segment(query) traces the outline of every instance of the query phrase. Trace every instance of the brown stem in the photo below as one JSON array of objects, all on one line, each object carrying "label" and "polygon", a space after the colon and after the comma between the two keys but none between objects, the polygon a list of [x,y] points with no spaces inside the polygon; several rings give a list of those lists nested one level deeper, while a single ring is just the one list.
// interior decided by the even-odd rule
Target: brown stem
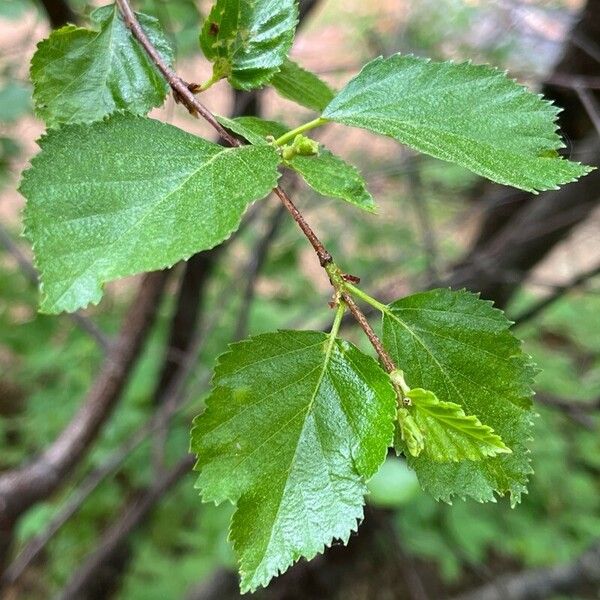
[{"label": "brown stem", "polygon": [[396,366],[392,359],[383,346],[379,338],[370,325],[366,317],[359,308],[351,296],[346,292],[342,292],[341,297],[348,307],[349,310],[368,338],[385,368],[390,373],[396,370]]},{"label": "brown stem", "polygon": [[199,115],[209,123],[230,146],[240,146],[241,142],[234,137],[221,126],[213,115],[194,95],[189,89],[187,83],[172,70],[149,40],[132,9],[128,0],[115,0],[123,16],[123,20],[134,36],[152,60],[174,92],[176,99],[185,105],[191,113]]},{"label": "brown stem", "polygon": [[101,371],[81,406],[70,422],[56,439],[41,455],[22,467],[0,474],[0,533],[10,530],[16,519],[32,505],[47,498],[59,488],[83,458],[116,404],[126,384],[156,315],[159,301],[169,272],[148,273],[143,279],[130,309],[126,316],[118,339],[104,361]]},{"label": "brown stem", "polygon": [[311,244],[316,253],[322,268],[333,262],[332,257],[318,237],[306,221],[300,212],[284,190],[279,185],[274,191],[298,225]]},{"label": "brown stem", "polygon": [[[184,104],[188,111],[205,119],[219,134],[225,142],[232,146],[240,146],[241,142],[226,131],[218,122],[212,113],[195,96],[189,88],[187,83],[176,74],[165,62],[148,38],[138,21],[132,9],[128,0],[116,0],[126,25],[153,61],[173,90],[176,100]],[[302,231],[312,246],[323,269],[333,263],[332,256],[287,194],[281,187],[277,186],[274,191]],[[348,295],[342,292],[342,296],[347,302],[352,314],[367,336],[387,370],[391,372],[395,369],[394,364],[364,315],[352,299],[348,302]]]}]

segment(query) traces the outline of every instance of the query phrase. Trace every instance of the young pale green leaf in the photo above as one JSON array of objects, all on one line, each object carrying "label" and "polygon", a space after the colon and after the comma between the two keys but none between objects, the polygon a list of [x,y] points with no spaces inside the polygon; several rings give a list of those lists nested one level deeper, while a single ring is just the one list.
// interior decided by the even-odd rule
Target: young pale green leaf
[{"label": "young pale green leaf", "polygon": [[391,137],[419,151],[463,166],[494,181],[533,192],[556,188],[589,172],[590,168],[561,158],[556,151],[564,146],[556,130],[556,119],[559,109],[510,79],[503,73],[491,67],[467,63],[435,62],[409,55],[396,54],[385,59],[380,57],[367,64],[358,75],[347,84],[324,110],[323,117],[344,124],[363,128]]},{"label": "young pale green leaf", "polygon": [[[31,78],[34,84],[34,99],[36,114],[50,126],[98,121],[120,109],[145,116],[153,107],[162,105],[168,91],[168,85],[125,25],[115,5],[111,4],[97,9],[90,16],[96,30],[92,30],[68,25],[52,33],[49,38],[39,43],[31,63]],[[143,14],[137,16],[149,39],[168,63],[173,62],[173,52],[156,19]]]},{"label": "young pale green leaf", "polygon": [[[383,342],[398,366],[402,368],[409,386],[432,390],[441,401],[455,403],[468,415],[475,415],[495,432],[513,452],[478,460],[465,460],[445,464],[431,459],[425,451],[417,457],[407,454],[408,463],[417,473],[422,485],[437,498],[450,502],[453,496],[470,496],[480,501],[494,501],[494,491],[502,495],[509,492],[513,503],[517,503],[526,488],[528,476],[531,472],[527,444],[531,437],[532,420],[531,387],[535,369],[527,355],[523,353],[518,340],[509,331],[510,323],[501,311],[469,292],[438,289],[413,295],[395,302],[385,309],[383,319]],[[425,448],[429,440],[425,435]]]},{"label": "young pale green leaf", "polygon": [[[367,189],[365,181],[357,169],[320,145],[319,155],[309,156],[296,155],[289,160],[285,160],[284,164],[300,174],[310,187],[323,196],[342,199],[368,212],[376,212],[376,206],[372,196]],[[234,119],[217,117],[222,125],[253,144],[268,144],[267,136],[278,138],[285,134],[289,130],[282,124],[277,122],[264,120],[254,117],[241,117]]]},{"label": "young pale green leaf", "polygon": [[342,199],[368,212],[376,212],[375,202],[366,187],[366,183],[357,169],[322,146],[318,156],[295,156],[285,164],[300,174],[308,185],[323,196]]},{"label": "young pale green leaf", "polygon": [[191,449],[199,457],[195,468],[200,472],[197,485],[205,502],[229,500],[238,506],[231,522],[230,536],[239,559],[242,591],[256,590],[303,556],[310,559],[336,539],[346,542],[362,517],[366,481],[374,475],[384,460],[393,435],[396,395],[388,377],[373,359],[346,342],[319,332],[288,331],[261,335],[231,346],[230,351],[220,358],[215,371],[213,391],[207,401],[206,411],[193,422]]},{"label": "young pale green leaf", "polygon": [[411,401],[412,407],[405,408],[413,419],[416,425],[422,433],[424,440],[424,456],[434,461],[445,462],[455,462],[466,459],[474,461],[481,460],[498,454],[511,452],[498,435],[489,426],[482,424],[476,416],[472,415],[467,416],[461,406],[452,402],[440,401],[435,394],[431,391],[420,388],[413,388],[405,394]]},{"label": "young pale green leaf", "polygon": [[420,455],[424,449],[425,445],[425,438],[423,432],[407,408],[402,407],[397,410],[397,425],[394,445],[398,453],[400,448],[404,451],[403,444],[411,455],[416,457]]},{"label": "young pale green leaf", "polygon": [[87,126],[67,126],[51,131],[40,140],[41,151],[32,161],[32,166],[24,175],[20,190],[27,199],[25,214],[26,235],[33,243],[37,266],[41,272],[41,311],[53,313],[75,310],[100,300],[104,282],[140,272],[164,268],[199,251],[213,247],[228,237],[238,226],[242,215],[249,203],[266,195],[277,183],[279,158],[274,148],[251,146],[226,149],[169,125],[142,117],[116,115],[106,121]]},{"label": "young pale green leaf", "polygon": [[281,68],[269,82],[281,96],[312,110],[319,112],[323,111],[333,98],[334,94],[330,87],[315,74],[306,70],[293,61],[286,59]]},{"label": "young pale green leaf", "polygon": [[233,119],[216,115],[217,120],[226,128],[242,138],[255,145],[265,145],[270,144],[269,137],[276,138],[280,137],[289,131],[289,128],[281,123],[250,116],[242,117],[238,117]]},{"label": "young pale green leaf", "polygon": [[233,87],[246,90],[262,86],[281,68],[293,42],[298,16],[297,4],[295,0],[217,0],[204,23],[200,37],[200,45],[206,57],[214,63],[213,74],[215,79],[227,77]]}]

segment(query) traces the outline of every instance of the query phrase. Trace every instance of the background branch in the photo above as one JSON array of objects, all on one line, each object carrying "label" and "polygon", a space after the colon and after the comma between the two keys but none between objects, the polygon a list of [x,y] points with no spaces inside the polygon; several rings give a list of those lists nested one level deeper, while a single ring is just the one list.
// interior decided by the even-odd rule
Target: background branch
[{"label": "background branch", "polygon": [[[37,272],[31,263],[21,251],[19,247],[13,241],[8,231],[0,223],[0,243],[12,257],[20,269],[23,274],[33,285],[38,286],[38,277]],[[73,313],[67,313],[68,318],[92,338],[99,346],[102,350],[107,351],[110,347],[112,342],[97,326],[95,323],[80,311]]]},{"label": "background branch", "polygon": [[486,585],[467,593],[457,596],[452,600],[542,600],[550,598],[558,594],[566,594],[583,587],[587,584],[596,584],[600,582],[600,543],[597,543],[577,559],[570,563],[548,568],[534,569],[511,575],[502,576],[495,582]]},{"label": "background branch", "polygon": [[57,438],[41,455],[25,466],[3,473],[0,477],[0,530],[2,537],[2,551],[7,552],[14,523],[19,516],[34,504],[47,498],[63,485],[76,466],[80,463],[119,399],[156,315],[162,293],[169,273],[164,271],[144,275],[131,307],[125,317],[119,337],[107,355],[97,378],[80,408]]}]

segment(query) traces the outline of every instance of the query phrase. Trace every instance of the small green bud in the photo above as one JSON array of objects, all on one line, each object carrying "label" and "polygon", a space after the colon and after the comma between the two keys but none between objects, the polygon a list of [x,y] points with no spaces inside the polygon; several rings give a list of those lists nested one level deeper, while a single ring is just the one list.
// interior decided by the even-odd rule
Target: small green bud
[{"label": "small green bud", "polygon": [[319,154],[319,143],[301,134],[297,134],[292,143],[282,147],[282,156],[284,160],[290,160],[296,156],[311,156]]},{"label": "small green bud", "polygon": [[425,438],[422,431],[418,426],[416,422],[410,414],[409,410],[405,408],[399,408],[397,414],[398,423],[399,423],[402,440],[406,443],[408,450],[412,456],[418,457],[425,448]]}]

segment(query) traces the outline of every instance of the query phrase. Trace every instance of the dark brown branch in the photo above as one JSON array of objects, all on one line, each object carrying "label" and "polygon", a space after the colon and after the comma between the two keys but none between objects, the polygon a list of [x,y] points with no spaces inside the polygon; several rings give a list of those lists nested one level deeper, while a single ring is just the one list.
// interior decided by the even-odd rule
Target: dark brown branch
[{"label": "dark brown branch", "polygon": [[216,250],[199,253],[190,258],[185,265],[178,292],[176,304],[171,324],[161,373],[154,392],[154,402],[158,403],[164,396],[166,390],[181,366],[181,357],[185,355],[193,340],[202,308],[203,292],[212,272],[217,254]]},{"label": "dark brown branch", "polygon": [[76,23],[77,19],[75,13],[74,13],[66,0],[39,0],[45,11],[52,27],[54,29],[60,28],[68,23]]},{"label": "dark brown branch", "polygon": [[274,191],[288,211],[292,216],[312,246],[317,256],[322,267],[332,263],[332,257],[318,237],[306,221],[300,212],[284,190],[280,187],[276,187]]},{"label": "dark brown branch", "polygon": [[600,398],[590,401],[579,401],[569,400],[544,393],[537,393],[534,399],[536,403],[541,404],[550,408],[561,411],[576,423],[590,430],[596,429],[592,415],[597,412],[600,412]]},{"label": "dark brown branch", "polygon": [[[532,268],[578,224],[582,222],[596,207],[600,198],[600,171],[596,170],[576,182],[555,191],[546,192],[536,197],[525,195],[530,200],[509,213],[500,231],[482,230],[480,240],[462,262],[454,268],[451,276],[445,283],[455,288],[465,287],[481,293],[484,298],[493,299],[500,308],[504,307]],[[594,133],[589,139],[579,145],[577,159],[592,164],[600,164],[600,141]],[[504,275],[513,272],[520,275],[509,280]],[[486,223],[493,226],[492,211]]]},{"label": "dark brown branch", "polygon": [[[13,241],[7,230],[0,224],[0,243],[12,257],[15,261],[23,274],[33,285],[38,285],[38,276],[34,267]],[[111,340],[98,328],[94,322],[79,311],[74,313],[68,313],[67,315],[76,325],[93,338],[105,352],[111,347]]]},{"label": "dark brown branch", "polygon": [[497,581],[456,597],[452,600],[543,600],[561,594],[568,594],[582,588],[586,585],[597,585],[600,581],[600,543],[597,543],[586,552],[573,562],[548,568],[534,569],[511,575],[501,576]]},{"label": "dark brown branch", "polygon": [[579,287],[592,278],[600,274],[600,265],[595,267],[578,275],[565,285],[557,286],[552,293],[518,315],[514,320],[517,325],[521,325],[529,321],[537,316],[544,310],[557,301],[569,292]]},{"label": "dark brown branch", "polygon": [[246,336],[247,330],[250,308],[255,296],[257,280],[264,265],[271,247],[275,239],[285,213],[285,206],[279,205],[272,214],[268,224],[267,229],[251,251],[251,257],[246,268],[247,278],[238,315],[235,331],[235,339],[240,339]]},{"label": "dark brown branch", "polygon": [[167,272],[155,272],[145,276],[126,316],[118,339],[106,357],[100,373],[79,410],[58,437],[41,455],[25,466],[0,475],[0,531],[5,532],[10,531],[16,519],[32,505],[47,498],[59,488],[83,458],[99,431],[110,415],[125,386],[156,315],[159,302],[167,277]]},{"label": "dark brown branch", "polygon": [[600,136],[600,108],[594,97],[587,88],[581,86],[574,88],[579,98],[598,134]]},{"label": "dark brown branch", "polygon": [[[32,539],[6,570],[2,578],[2,584],[13,584],[32,563],[66,522],[78,511],[90,495],[106,477],[115,472],[137,447],[155,432],[163,429],[170,419],[184,407],[192,394],[196,397],[199,389],[203,389],[208,382],[210,376],[207,372],[189,393],[184,394],[185,383],[197,364],[197,358],[205,341],[221,323],[221,319],[217,318],[212,320],[196,332],[193,340],[179,364],[179,368],[170,382],[158,404],[158,411],[124,443],[114,451],[102,465],[85,477],[69,500],[41,534]],[[233,287],[230,283],[219,296],[227,299],[226,303],[221,305],[221,315],[226,314],[225,306],[233,300]],[[234,281],[239,277],[234,276]]]},{"label": "dark brown branch", "polygon": [[107,564],[126,538],[145,521],[157,504],[185,475],[190,473],[195,459],[191,456],[186,456],[167,472],[155,481],[153,485],[117,519],[105,533],[102,538],[98,547],[85,561],[62,591],[59,597],[63,600],[82,599],[89,598],[89,590],[95,590],[96,594],[103,590],[97,588],[99,584],[98,573],[102,566]]}]

